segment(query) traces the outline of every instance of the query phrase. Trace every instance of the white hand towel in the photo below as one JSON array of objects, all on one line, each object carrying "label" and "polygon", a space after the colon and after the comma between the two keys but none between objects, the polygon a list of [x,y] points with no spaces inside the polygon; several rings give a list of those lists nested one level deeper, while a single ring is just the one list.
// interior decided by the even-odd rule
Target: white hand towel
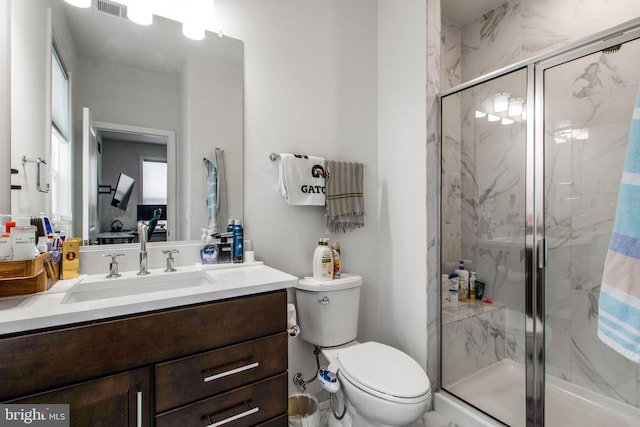
[{"label": "white hand towel", "polygon": [[325,168],[324,170],[325,159],[313,156],[304,156],[285,153],[280,155],[280,182],[282,194],[288,204],[293,205],[301,205],[324,206],[326,198],[325,195]]}]

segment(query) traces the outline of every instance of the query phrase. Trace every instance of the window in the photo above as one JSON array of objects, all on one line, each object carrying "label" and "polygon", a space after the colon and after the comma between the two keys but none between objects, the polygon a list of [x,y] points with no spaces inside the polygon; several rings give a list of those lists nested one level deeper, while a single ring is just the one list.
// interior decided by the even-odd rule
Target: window
[{"label": "window", "polygon": [[142,159],[142,186],[142,204],[167,204],[167,163],[163,160]]},{"label": "window", "polygon": [[71,184],[71,158],[70,135],[69,91],[69,78],[54,44],[52,51],[51,101],[51,115],[52,119],[51,134],[51,160],[50,164],[51,180],[51,213],[53,218],[60,218],[64,217],[70,220],[72,216],[71,207],[72,209],[71,198],[72,191]]}]

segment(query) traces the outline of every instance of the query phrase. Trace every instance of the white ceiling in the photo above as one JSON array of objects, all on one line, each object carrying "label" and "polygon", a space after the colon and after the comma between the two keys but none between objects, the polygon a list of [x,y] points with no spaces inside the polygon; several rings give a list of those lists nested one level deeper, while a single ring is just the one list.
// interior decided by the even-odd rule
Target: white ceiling
[{"label": "white ceiling", "polygon": [[506,2],[508,0],[441,0],[441,12],[443,16],[459,26],[462,26],[479,17],[487,11],[492,9]]}]

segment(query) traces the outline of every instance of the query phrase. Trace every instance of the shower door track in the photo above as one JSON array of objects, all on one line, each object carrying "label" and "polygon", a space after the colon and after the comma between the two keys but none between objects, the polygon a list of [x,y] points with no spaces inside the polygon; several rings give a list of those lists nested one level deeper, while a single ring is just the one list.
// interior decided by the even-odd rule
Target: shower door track
[{"label": "shower door track", "polygon": [[[640,38],[640,17],[603,31],[599,32],[563,47],[538,55],[476,78],[443,92],[439,96],[439,112],[438,135],[440,143],[440,177],[442,170],[442,98],[521,69],[527,69],[527,111],[533,112],[533,116],[528,118],[526,128],[526,197],[525,207],[527,220],[525,233],[526,295],[525,311],[526,401],[526,427],[544,427],[545,385],[545,346],[543,334],[536,334],[535,325],[545,325],[545,270],[547,262],[547,244],[544,233],[544,94],[543,90],[544,71],[552,67]],[[442,243],[442,231],[440,227],[438,240]],[[440,201],[439,218],[442,218],[442,205]],[[442,349],[440,332],[439,337],[439,348]],[[442,267],[442,253],[438,268]],[[442,272],[438,271],[438,278]]]}]

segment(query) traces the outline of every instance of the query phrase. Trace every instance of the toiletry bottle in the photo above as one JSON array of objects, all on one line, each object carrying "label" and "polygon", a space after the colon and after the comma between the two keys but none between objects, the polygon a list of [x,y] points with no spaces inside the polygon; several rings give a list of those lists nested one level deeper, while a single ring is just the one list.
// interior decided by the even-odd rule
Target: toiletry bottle
[{"label": "toiletry bottle", "polygon": [[208,236],[209,238],[208,228],[201,228],[202,233],[200,239],[201,243],[206,243],[206,240]]},{"label": "toiletry bottle", "polygon": [[336,241],[332,246],[333,268],[333,278],[338,278],[340,277],[341,265],[340,244]]},{"label": "toiletry bottle", "polygon": [[449,281],[450,285],[449,292],[450,298],[450,302],[458,302],[459,300],[459,279],[458,275],[454,273],[454,274],[449,275]]},{"label": "toiletry bottle", "polygon": [[476,299],[476,272],[472,272],[470,273],[469,286],[469,297],[470,301],[475,301]]},{"label": "toiletry bottle", "polygon": [[9,233],[3,233],[0,237],[0,261],[8,261],[12,260],[12,249],[10,235]]},{"label": "toiletry bottle", "polygon": [[450,286],[449,275],[447,274],[442,274],[441,277],[441,289],[442,303],[448,303],[450,300]]},{"label": "toiletry bottle", "polygon": [[313,261],[313,278],[319,281],[328,281],[333,279],[333,261],[332,252],[328,245],[328,238],[321,238],[318,243],[318,245],[314,252]]},{"label": "toiletry bottle", "polygon": [[469,272],[464,269],[464,261],[459,261],[459,265],[458,269],[453,272],[458,275],[459,279],[459,301],[463,302],[467,302],[469,297]]},{"label": "toiletry bottle", "polygon": [[37,250],[35,237],[36,227],[29,225],[19,226],[17,225],[12,228],[10,233],[13,258],[14,261],[23,260],[35,259]]},{"label": "toiletry bottle", "polygon": [[233,263],[242,263],[244,256],[244,248],[243,243],[244,239],[243,232],[242,220],[237,219],[234,221],[233,238]]},{"label": "toiletry bottle", "polygon": [[233,232],[234,227],[235,223],[235,221],[234,219],[230,219],[229,218],[228,223],[226,230],[228,232]]}]

